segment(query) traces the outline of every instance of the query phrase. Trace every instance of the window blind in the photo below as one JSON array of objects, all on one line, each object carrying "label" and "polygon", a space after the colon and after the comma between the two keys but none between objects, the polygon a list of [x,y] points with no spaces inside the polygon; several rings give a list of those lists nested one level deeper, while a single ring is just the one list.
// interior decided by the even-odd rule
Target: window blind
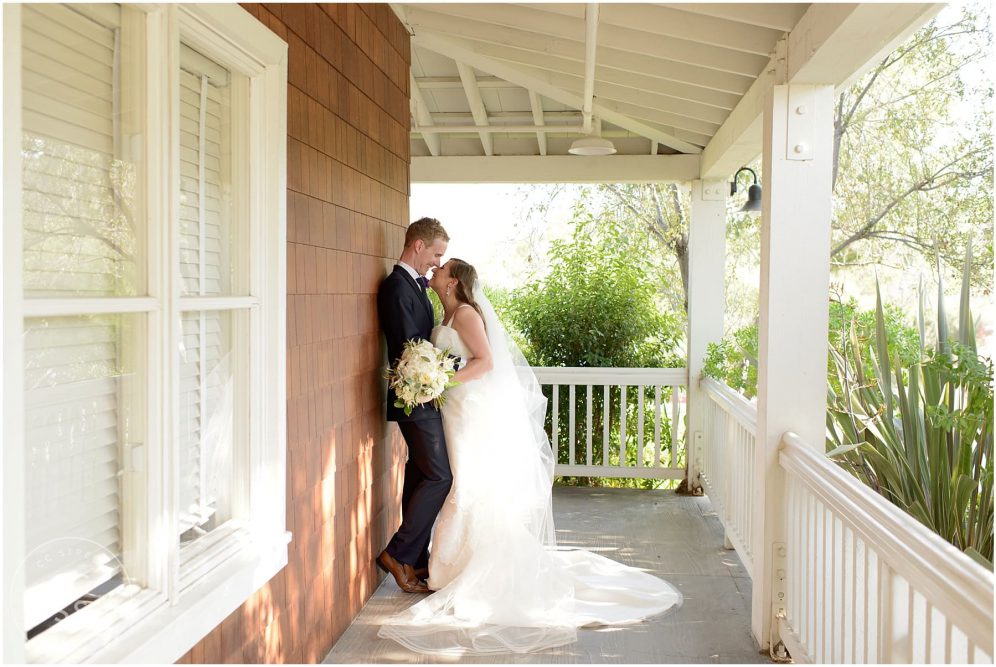
[{"label": "window blind", "polygon": [[[134,263],[134,235],[121,187],[126,169],[116,158],[118,31],[111,6],[101,10],[102,22],[84,13],[85,8],[62,5],[32,4],[23,6],[23,174],[24,288],[26,297],[114,296],[128,292]],[[26,624],[29,629],[120,572],[120,494],[118,480],[122,409],[120,391],[123,315],[28,319],[25,323],[26,531]]]},{"label": "window blind", "polygon": [[[189,47],[181,43],[180,100],[180,167],[181,183],[179,225],[181,291],[184,296],[214,296],[228,294],[226,253],[230,245],[225,217],[229,194],[228,154],[229,108],[228,71]],[[194,529],[191,539],[218,522],[218,508],[227,502],[226,470],[230,464],[232,430],[231,377],[228,367],[230,328],[227,314],[216,311],[196,311],[183,314],[180,359],[180,533]]]}]

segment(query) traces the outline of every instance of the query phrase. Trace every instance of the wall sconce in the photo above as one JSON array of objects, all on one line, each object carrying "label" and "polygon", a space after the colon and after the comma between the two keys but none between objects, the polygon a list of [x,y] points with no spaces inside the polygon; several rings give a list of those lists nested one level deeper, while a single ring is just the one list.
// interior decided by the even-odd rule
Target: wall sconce
[{"label": "wall sconce", "polygon": [[731,184],[730,196],[737,194],[737,180],[740,174],[746,171],[750,173],[753,177],[753,184],[749,186],[747,202],[738,211],[757,215],[760,213],[762,206],[762,191],[756,174],[751,168],[743,167],[737,171]]}]

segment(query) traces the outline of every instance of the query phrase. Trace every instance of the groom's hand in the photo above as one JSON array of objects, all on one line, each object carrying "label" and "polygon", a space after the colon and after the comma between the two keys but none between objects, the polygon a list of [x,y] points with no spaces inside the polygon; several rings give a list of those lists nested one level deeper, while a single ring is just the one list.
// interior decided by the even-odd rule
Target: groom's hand
[{"label": "groom's hand", "polygon": [[461,362],[464,361],[462,357],[455,355],[449,354],[448,357],[454,360],[454,371],[460,370]]}]

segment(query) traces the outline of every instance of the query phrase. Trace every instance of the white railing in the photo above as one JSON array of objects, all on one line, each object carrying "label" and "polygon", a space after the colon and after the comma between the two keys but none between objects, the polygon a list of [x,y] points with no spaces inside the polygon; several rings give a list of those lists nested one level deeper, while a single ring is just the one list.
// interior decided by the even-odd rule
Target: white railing
[{"label": "white railing", "polygon": [[[784,614],[777,619],[779,633],[795,662],[838,663],[993,663],[994,583],[993,574],[866,486],[793,434],[784,434],[778,459],[785,476],[783,498],[785,522],[784,564],[773,567],[785,573]],[[757,425],[756,407],[724,384],[704,377],[699,384],[707,396],[702,472],[703,484],[731,541],[751,575],[754,587],[771,585],[770,579],[755,569],[750,555],[751,515],[764,510],[753,501]]]},{"label": "white railing", "polygon": [[818,663],[993,663],[993,574],[831,462],[793,434],[783,436],[779,461],[786,472],[787,541],[786,546],[787,594],[786,617],[780,620],[780,633],[791,654]]},{"label": "white railing", "polygon": [[549,434],[557,455],[556,475],[621,478],[681,479],[685,477],[685,429],[687,368],[656,369],[636,368],[533,368],[548,397]]},{"label": "white railing", "polygon": [[752,570],[753,554],[751,544],[754,504],[754,464],[757,418],[756,407],[742,396],[724,384],[709,378],[703,378],[699,386],[709,398],[704,408],[703,460],[701,482],[725,529],[728,542],[737,552],[748,571]]}]

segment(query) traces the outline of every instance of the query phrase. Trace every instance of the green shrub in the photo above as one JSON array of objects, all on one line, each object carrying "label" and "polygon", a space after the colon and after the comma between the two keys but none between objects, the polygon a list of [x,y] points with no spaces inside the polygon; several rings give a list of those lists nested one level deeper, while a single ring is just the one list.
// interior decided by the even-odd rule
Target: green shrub
[{"label": "green shrub", "polygon": [[[920,307],[920,341],[924,354],[908,364],[886,344],[885,312],[878,294],[875,338],[862,341],[853,325],[849,344],[842,352],[831,348],[835,371],[828,402],[828,455],[876,491],[959,548],[991,569],[993,557],[993,368],[991,360],[978,356],[968,301],[969,282],[967,269],[963,281],[959,337],[948,336],[940,288],[938,302],[938,337],[934,348],[926,350],[923,341],[923,303]],[[871,358],[870,372],[864,360]]]}]

